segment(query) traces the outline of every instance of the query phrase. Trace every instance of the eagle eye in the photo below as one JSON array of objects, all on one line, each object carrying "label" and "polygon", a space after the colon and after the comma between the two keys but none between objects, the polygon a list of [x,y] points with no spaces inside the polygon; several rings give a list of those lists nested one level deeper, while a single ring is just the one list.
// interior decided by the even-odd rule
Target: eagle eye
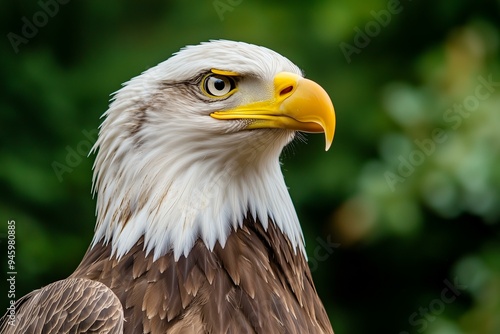
[{"label": "eagle eye", "polygon": [[214,74],[209,74],[203,78],[202,85],[202,89],[204,93],[208,96],[213,97],[225,97],[234,91],[236,87],[234,79],[230,77]]}]

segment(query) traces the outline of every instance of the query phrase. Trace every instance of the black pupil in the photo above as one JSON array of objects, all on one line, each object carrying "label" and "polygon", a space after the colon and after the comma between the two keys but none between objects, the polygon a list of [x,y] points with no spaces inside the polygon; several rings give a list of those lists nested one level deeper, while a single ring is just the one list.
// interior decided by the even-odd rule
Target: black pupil
[{"label": "black pupil", "polygon": [[220,91],[224,89],[225,87],[225,82],[221,79],[216,78],[214,84],[215,89],[219,90]]}]

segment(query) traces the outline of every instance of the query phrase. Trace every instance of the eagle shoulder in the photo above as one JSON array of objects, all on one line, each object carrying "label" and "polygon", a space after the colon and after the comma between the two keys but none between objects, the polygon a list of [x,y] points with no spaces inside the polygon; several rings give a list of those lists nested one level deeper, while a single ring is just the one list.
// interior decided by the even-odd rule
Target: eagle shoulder
[{"label": "eagle shoulder", "polygon": [[81,278],[67,278],[53,283],[34,291],[20,299],[16,303],[16,313],[14,323],[10,322],[6,313],[0,320],[0,334],[20,334],[24,333],[35,334],[57,333],[61,334],[70,333],[74,334],[85,333],[122,334],[124,318],[122,305],[111,289],[99,282]]}]

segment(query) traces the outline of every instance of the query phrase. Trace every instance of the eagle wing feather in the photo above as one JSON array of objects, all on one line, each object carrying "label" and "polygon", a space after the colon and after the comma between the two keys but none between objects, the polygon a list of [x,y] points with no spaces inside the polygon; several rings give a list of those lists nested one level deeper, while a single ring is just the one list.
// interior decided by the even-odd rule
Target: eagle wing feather
[{"label": "eagle wing feather", "polygon": [[53,283],[32,292],[16,302],[16,309],[15,320],[12,324],[6,313],[0,320],[0,334],[40,334],[49,333],[68,334],[91,333],[114,334],[122,334],[124,318],[122,305],[112,290],[102,283],[82,278],[67,278]]}]

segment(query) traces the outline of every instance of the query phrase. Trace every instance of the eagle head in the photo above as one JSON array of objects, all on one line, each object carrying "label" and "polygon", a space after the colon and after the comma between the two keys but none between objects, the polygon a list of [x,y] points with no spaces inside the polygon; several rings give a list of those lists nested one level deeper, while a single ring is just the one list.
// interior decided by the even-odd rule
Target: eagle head
[{"label": "eagle head", "polygon": [[114,96],[99,131],[99,137],[93,149],[97,154],[94,166],[93,190],[97,195],[97,222],[94,244],[102,240],[111,244],[115,256],[123,256],[142,236],[147,250],[157,258],[172,251],[176,258],[187,255],[197,239],[201,239],[210,250],[218,242],[223,246],[230,232],[239,228],[244,218],[251,218],[266,227],[273,222],[289,239],[295,249],[304,252],[302,232],[280,169],[279,157],[282,150],[295,136],[297,131],[325,133],[327,151],[333,139],[335,124],[334,108],[326,92],[317,84],[303,77],[301,70],[286,58],[267,48],[239,42],[218,40],[184,48],[168,59],[127,82]]}]

